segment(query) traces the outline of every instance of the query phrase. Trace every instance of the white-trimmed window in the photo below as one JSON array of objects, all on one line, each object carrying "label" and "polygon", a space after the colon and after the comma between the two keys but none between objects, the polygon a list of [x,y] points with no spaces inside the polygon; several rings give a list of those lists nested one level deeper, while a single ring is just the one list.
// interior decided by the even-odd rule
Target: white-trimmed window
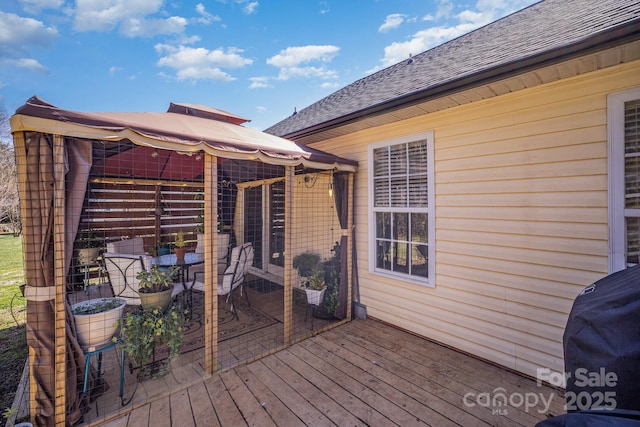
[{"label": "white-trimmed window", "polygon": [[435,286],[435,241],[434,200],[433,131],[421,134],[372,144],[368,149],[369,167],[369,225],[370,271],[380,274],[432,286]]},{"label": "white-trimmed window", "polygon": [[610,238],[609,269],[611,273],[639,263],[640,253],[640,88],[629,90],[608,95],[608,140],[609,170],[609,229]]}]

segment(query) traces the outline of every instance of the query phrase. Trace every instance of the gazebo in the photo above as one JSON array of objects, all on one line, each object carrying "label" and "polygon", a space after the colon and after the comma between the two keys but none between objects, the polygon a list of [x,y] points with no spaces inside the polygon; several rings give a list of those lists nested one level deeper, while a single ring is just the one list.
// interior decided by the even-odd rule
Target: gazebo
[{"label": "gazebo", "polygon": [[[231,241],[253,240],[258,249],[254,272],[283,286],[283,346],[291,345],[295,340],[292,301],[297,278],[291,262],[295,254],[315,250],[326,256],[333,241],[339,242],[341,267],[336,325],[351,319],[351,245],[353,176],[358,163],[243,126],[247,120],[221,110],[198,105],[172,103],[166,113],[87,113],[64,110],[33,97],[17,110],[10,120],[16,153],[23,224],[27,310],[27,338],[29,349],[31,419],[38,425],[72,425],[81,418],[83,402],[78,372],[83,369],[85,356],[74,335],[68,297],[77,286],[75,258],[79,234],[98,230],[105,241],[115,241],[123,237],[142,236],[149,247],[184,230],[190,243],[195,243],[194,224],[204,227],[204,283],[213,283],[218,274],[217,260],[228,250],[219,246],[215,233],[223,229],[231,233]],[[218,324],[219,306],[215,291],[204,288],[204,367],[209,374],[218,369]],[[331,197],[305,206],[303,191],[329,193]],[[331,213],[317,214],[328,205]],[[92,269],[83,286],[97,272]]]}]

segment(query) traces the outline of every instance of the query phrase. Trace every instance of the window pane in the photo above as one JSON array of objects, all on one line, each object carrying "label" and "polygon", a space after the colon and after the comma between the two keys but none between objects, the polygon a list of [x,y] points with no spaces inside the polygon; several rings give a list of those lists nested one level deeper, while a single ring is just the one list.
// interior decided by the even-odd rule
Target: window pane
[{"label": "window pane", "polygon": [[409,207],[428,207],[427,196],[427,175],[419,175],[417,176],[409,176]]},{"label": "window pane", "polygon": [[625,103],[625,201],[626,208],[640,208],[640,100]]},{"label": "window pane", "polygon": [[376,215],[376,237],[378,238],[391,239],[391,213],[385,212],[383,213],[379,211]]},{"label": "window pane", "polygon": [[391,270],[391,243],[387,241],[382,241],[378,240],[376,246],[376,267],[382,269]]},{"label": "window pane", "polygon": [[393,175],[403,174],[407,175],[407,155],[406,144],[398,144],[390,147],[390,174]]},{"label": "window pane", "polygon": [[409,172],[411,174],[427,174],[427,146],[426,141],[417,141],[408,144]]},{"label": "window pane", "polygon": [[374,176],[387,176],[389,173],[389,151],[388,147],[383,147],[385,148],[380,148],[373,151],[374,155]]},{"label": "window pane", "polygon": [[396,271],[407,274],[409,274],[409,262],[408,258],[409,254],[409,244],[397,242],[394,245],[395,250],[393,254],[394,258],[394,266],[393,270]]},{"label": "window pane", "polygon": [[398,207],[407,207],[407,180],[406,175],[402,177],[394,178],[391,179],[391,206]]},{"label": "window pane", "polygon": [[626,259],[627,265],[632,264],[638,264],[639,260],[640,250],[640,217],[626,217],[627,241],[627,254]]},{"label": "window pane", "polygon": [[376,178],[374,181],[374,206],[378,207],[385,206],[389,206],[389,182],[387,178],[381,178],[383,179]]},{"label": "window pane", "polygon": [[428,217],[426,213],[411,213],[411,241],[415,242],[428,243],[428,232],[427,234]]},{"label": "window pane", "polygon": [[428,249],[427,245],[412,245],[412,251],[411,274],[417,276],[424,277],[428,277]]},{"label": "window pane", "polygon": [[403,240],[407,242],[409,234],[408,225],[408,221],[409,213],[393,213],[394,225],[394,237],[393,235],[394,240]]}]

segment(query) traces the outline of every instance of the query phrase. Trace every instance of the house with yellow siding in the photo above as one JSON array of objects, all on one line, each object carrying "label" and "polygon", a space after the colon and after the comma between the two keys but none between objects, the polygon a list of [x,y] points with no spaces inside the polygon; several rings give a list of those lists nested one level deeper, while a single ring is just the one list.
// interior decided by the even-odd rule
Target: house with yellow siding
[{"label": "house with yellow siding", "polygon": [[637,263],[640,250],[640,43],[640,3],[630,0],[546,0],[352,83],[265,130],[270,133],[358,162],[359,168],[355,176],[354,224],[356,277],[354,295],[369,316],[533,377],[540,367],[563,372],[563,332],[575,297],[583,288],[606,275]]}]

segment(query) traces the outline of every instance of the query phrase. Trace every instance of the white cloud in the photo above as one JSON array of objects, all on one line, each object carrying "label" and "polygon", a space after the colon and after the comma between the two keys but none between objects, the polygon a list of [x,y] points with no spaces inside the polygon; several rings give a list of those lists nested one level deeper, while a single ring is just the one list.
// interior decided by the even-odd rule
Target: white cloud
[{"label": "white cloud", "polygon": [[105,32],[118,28],[122,35],[129,37],[150,37],[160,34],[179,34],[184,32],[187,22],[185,18],[176,16],[156,18],[151,15],[164,13],[162,10],[163,0],[76,0],[76,6],[73,24],[75,30],[80,32],[91,31]]},{"label": "white cloud", "polygon": [[248,15],[249,15],[257,12],[257,8],[259,5],[260,4],[256,1],[254,2],[249,2],[245,7],[244,5],[243,12]]},{"label": "white cloud", "polygon": [[321,88],[326,89],[338,89],[341,85],[337,82],[323,82],[320,86]]},{"label": "white cloud", "polygon": [[121,34],[127,37],[152,37],[161,34],[179,34],[184,32],[188,21],[183,17],[174,16],[166,19],[148,19],[128,18],[121,22],[119,29]]},{"label": "white cloud", "polygon": [[0,11],[0,60],[5,68],[16,67],[32,71],[45,72],[49,70],[37,60],[32,58],[25,57],[31,47],[38,46],[49,47],[58,36],[58,30],[54,27],[47,27],[42,22],[32,18],[21,17],[17,15]]},{"label": "white cloud", "polygon": [[132,18],[137,18],[158,12],[162,5],[162,0],[76,0],[76,6],[74,20],[74,29],[78,31],[108,31],[117,27],[121,21]]},{"label": "white cloud", "polygon": [[18,59],[6,59],[0,62],[6,65],[12,67],[22,68],[27,70],[41,72],[46,73],[48,72],[48,68],[39,63],[37,60],[30,58],[22,58]]},{"label": "white cloud", "polygon": [[314,61],[329,62],[333,59],[340,49],[339,47],[330,45],[307,45],[309,46],[289,47],[281,51],[276,55],[268,59],[267,58],[267,63],[278,67],[296,66],[305,63]]},{"label": "white cloud", "polygon": [[[413,34],[407,41],[395,42],[384,48],[384,56],[380,61],[382,67],[390,66],[409,57],[409,53],[415,55],[474,30],[524,7],[532,3],[532,0],[514,0],[510,1],[500,0],[479,0],[473,9],[466,9],[454,15],[454,5],[451,0],[440,0],[435,17],[427,14],[422,21],[435,23],[445,20],[446,22],[426,28]],[[376,66],[371,72],[381,68]]]},{"label": "white cloud", "polygon": [[310,45],[298,47],[290,47],[281,51],[276,55],[266,60],[267,64],[273,65],[280,68],[278,79],[283,80],[287,80],[294,77],[318,77],[324,79],[331,79],[337,77],[337,72],[327,69],[323,66],[300,66],[312,62],[329,63],[339,51],[340,47],[329,45]]},{"label": "white cloud", "polygon": [[45,9],[56,9],[62,6],[65,0],[20,0],[20,4],[22,4],[24,10],[30,13],[37,13]]},{"label": "white cloud", "polygon": [[45,46],[49,46],[58,35],[58,30],[54,27],[46,27],[42,22],[32,18],[21,17],[12,13],[7,13],[0,11],[0,54],[6,50],[12,50],[21,51],[26,47],[34,45]]},{"label": "white cloud", "polygon": [[378,29],[379,32],[387,32],[391,30],[396,28],[401,25],[405,18],[405,15],[401,14],[391,14],[386,17],[385,21]]},{"label": "white cloud", "polygon": [[242,50],[237,48],[231,47],[225,50],[221,49],[209,50],[205,48],[197,48],[182,46],[174,46],[163,44],[158,44],[154,47],[159,55],[163,55],[157,62],[157,66],[173,68],[176,72],[177,79],[181,81],[186,80],[198,80],[207,79],[225,82],[235,80],[235,78],[220,69],[224,68],[238,68],[252,64],[252,60],[242,56]]},{"label": "white cloud", "polygon": [[269,83],[269,78],[267,77],[251,77],[250,79],[251,83],[249,87],[249,89],[265,88],[272,87]]},{"label": "white cloud", "polygon": [[268,111],[266,107],[262,106],[257,106],[256,109],[259,114],[263,114],[267,112]]},{"label": "white cloud", "polygon": [[196,5],[196,12],[201,16],[198,18],[196,18],[196,22],[204,24],[209,24],[212,22],[217,22],[221,21],[221,18],[208,12],[205,7],[201,2]]},{"label": "white cloud", "polygon": [[111,66],[109,69],[109,74],[112,75],[116,74],[117,73],[122,70],[122,67],[115,66]]}]

